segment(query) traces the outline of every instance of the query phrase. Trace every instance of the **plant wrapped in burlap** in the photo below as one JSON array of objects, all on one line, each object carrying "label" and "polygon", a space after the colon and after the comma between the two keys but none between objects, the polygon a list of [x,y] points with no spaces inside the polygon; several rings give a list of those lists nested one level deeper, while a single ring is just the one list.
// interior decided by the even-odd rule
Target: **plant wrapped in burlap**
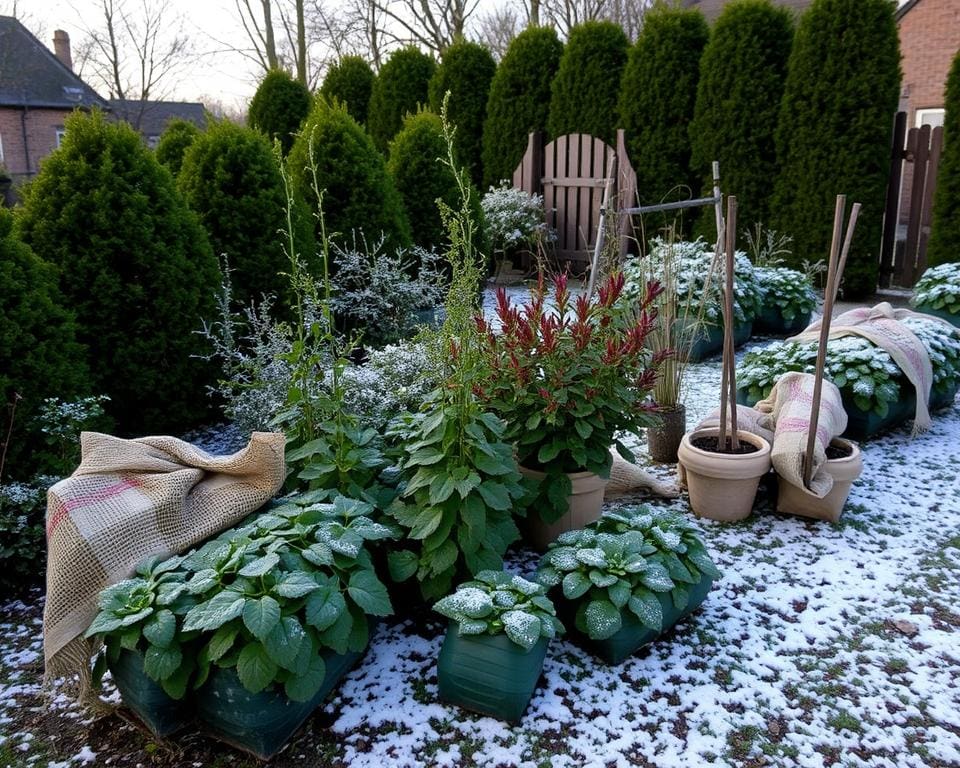
[{"label": "plant wrapped in burlap", "polygon": [[174,437],[151,437],[129,440],[87,431],[81,435],[81,464],[72,475],[49,489],[46,526],[48,547],[47,584],[44,618],[45,679],[79,676],[81,698],[88,697],[90,678],[89,664],[95,648],[82,636],[97,613],[97,597],[102,589],[131,576],[138,563],[151,556],[168,556],[183,552],[214,534],[233,525],[268,501],[281,487],[285,474],[283,434],[254,432],[246,448],[229,456],[213,456]]}]

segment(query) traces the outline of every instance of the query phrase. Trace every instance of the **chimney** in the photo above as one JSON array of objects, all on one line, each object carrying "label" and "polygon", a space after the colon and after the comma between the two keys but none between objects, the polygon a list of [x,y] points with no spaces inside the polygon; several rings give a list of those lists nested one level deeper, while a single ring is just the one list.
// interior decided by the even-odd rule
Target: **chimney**
[{"label": "chimney", "polygon": [[69,36],[67,32],[63,30],[55,30],[53,39],[54,45],[54,52],[57,57],[68,69],[73,70],[71,49]]}]

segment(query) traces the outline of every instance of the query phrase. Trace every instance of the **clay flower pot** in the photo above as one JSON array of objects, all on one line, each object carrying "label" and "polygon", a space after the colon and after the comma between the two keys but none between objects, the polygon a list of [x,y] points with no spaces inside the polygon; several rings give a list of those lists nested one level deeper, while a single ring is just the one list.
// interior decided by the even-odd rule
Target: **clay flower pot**
[{"label": "clay flower pot", "polygon": [[650,427],[646,430],[649,455],[653,461],[661,463],[676,463],[679,445],[686,430],[686,415],[685,406],[681,404],[668,409],[658,410],[657,415],[661,421],[659,425]]},{"label": "clay flower pot", "polygon": [[836,437],[830,445],[847,448],[850,452],[848,456],[836,459],[828,459],[823,466],[834,479],[833,487],[825,497],[819,498],[806,490],[785,481],[782,477],[778,478],[779,487],[777,508],[780,512],[835,522],[839,521],[852,484],[862,474],[863,464],[861,452],[856,443]]},{"label": "clay flower pot", "polygon": [[[564,532],[582,528],[600,517],[605,488],[609,480],[590,472],[568,473],[572,484],[572,492],[568,500],[568,511],[554,523],[545,523],[534,508],[528,511],[527,519],[518,522],[525,541],[539,551],[545,551],[548,545]],[[519,470],[524,476],[540,480],[544,477],[545,473],[520,466]]]},{"label": "clay flower pot", "polygon": [[691,506],[696,516],[726,522],[732,522],[749,517],[760,480],[770,470],[770,444],[761,437],[745,432],[739,432],[739,439],[758,448],[756,452],[745,454],[727,454],[702,450],[693,445],[693,441],[701,437],[717,437],[719,432],[717,428],[692,431],[683,436],[678,453],[678,459],[684,471]]}]

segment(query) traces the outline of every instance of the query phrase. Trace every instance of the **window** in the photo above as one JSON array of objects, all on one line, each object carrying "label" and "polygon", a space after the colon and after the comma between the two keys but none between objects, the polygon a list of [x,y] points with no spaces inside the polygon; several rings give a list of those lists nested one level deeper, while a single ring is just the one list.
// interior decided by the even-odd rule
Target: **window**
[{"label": "window", "polygon": [[926,108],[916,110],[916,127],[921,127],[924,125],[929,125],[932,127],[944,126],[945,108]]},{"label": "window", "polygon": [[56,147],[60,147],[66,132],[64,128],[57,128],[56,131]]}]

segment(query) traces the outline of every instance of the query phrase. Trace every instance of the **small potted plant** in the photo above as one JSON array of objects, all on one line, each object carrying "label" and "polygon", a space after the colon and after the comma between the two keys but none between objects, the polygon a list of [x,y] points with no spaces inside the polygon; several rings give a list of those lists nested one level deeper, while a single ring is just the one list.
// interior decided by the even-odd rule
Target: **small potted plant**
[{"label": "small potted plant", "polygon": [[811,281],[804,273],[781,266],[769,266],[765,267],[755,267],[754,272],[763,291],[764,300],[761,311],[754,321],[755,329],[777,335],[790,335],[800,332],[809,325],[813,310],[817,307],[817,297]]},{"label": "small potted plant", "polygon": [[543,585],[504,572],[488,570],[478,573],[475,580],[460,585],[454,593],[439,600],[433,608],[451,621],[438,658],[438,686],[441,699],[474,711],[514,722],[520,719],[528,704],[540,676],[549,641],[564,631]]},{"label": "small potted plant", "polygon": [[536,252],[556,239],[556,234],[546,223],[542,196],[529,194],[522,190],[513,188],[505,179],[498,188],[491,186],[481,201],[486,239],[501,264],[518,258],[524,262],[525,268],[531,261],[530,250]]},{"label": "small potted plant", "polygon": [[563,533],[542,558],[537,577],[539,582],[555,590],[561,617],[576,630],[574,635],[609,664],[618,664],[695,610],[707,596],[714,580],[720,576],[695,528],[679,514],[643,507],[628,507],[604,513],[598,521],[584,529]]},{"label": "small potted plant", "polygon": [[521,472],[537,484],[538,495],[528,512],[524,533],[533,545],[542,549],[562,531],[581,527],[598,517],[612,463],[611,446],[615,446],[629,462],[634,457],[616,436],[622,431],[634,432],[655,422],[649,395],[666,352],[654,353],[645,345],[657,319],[654,303],[661,289],[651,282],[636,303],[620,301],[624,285],[624,275],[614,272],[600,287],[595,302],[582,295],[572,299],[564,274],[554,278],[551,301],[542,272],[528,304],[519,308],[512,306],[502,290],[497,293],[497,317],[502,329],[496,333],[482,317],[476,321],[486,341],[484,352],[485,378],[477,382],[477,392],[489,409],[507,423],[505,438],[515,446]]},{"label": "small potted plant", "polygon": [[960,327],[960,263],[948,263],[928,268],[914,287],[911,303],[920,312],[936,316]]}]

